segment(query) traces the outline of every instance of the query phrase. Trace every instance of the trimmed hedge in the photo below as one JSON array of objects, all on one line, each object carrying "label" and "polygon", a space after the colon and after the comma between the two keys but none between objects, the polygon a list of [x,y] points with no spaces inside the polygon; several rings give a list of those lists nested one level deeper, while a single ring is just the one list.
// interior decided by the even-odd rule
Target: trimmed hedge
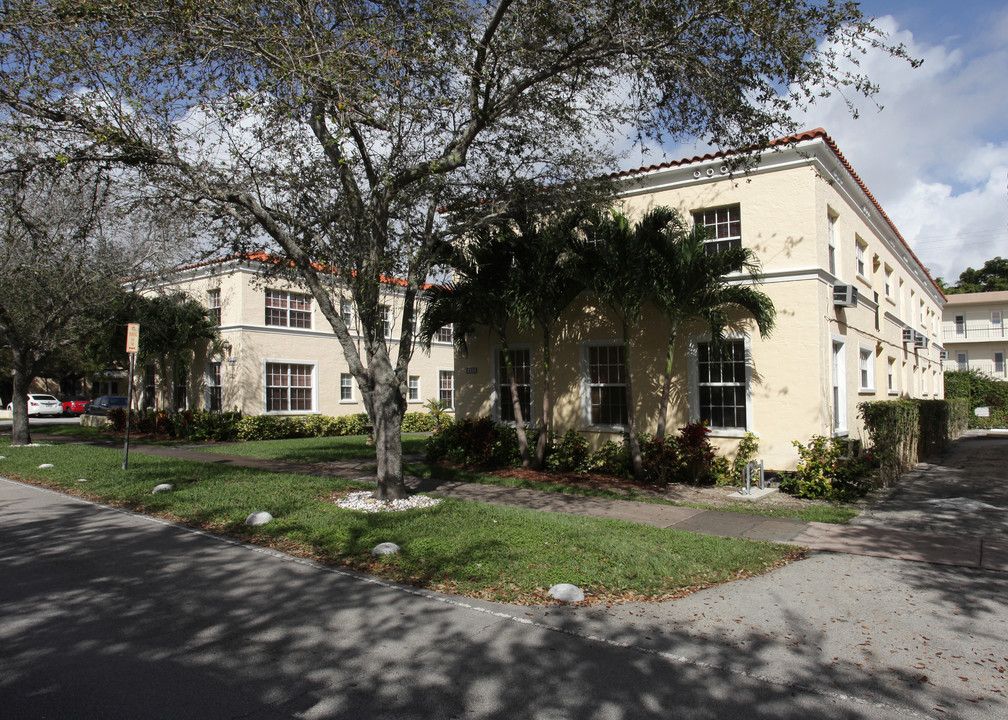
[{"label": "trimmed hedge", "polygon": [[953,440],[965,433],[968,408],[965,400],[922,400],[903,399],[892,401],[863,402],[858,405],[859,414],[864,420],[866,430],[873,443],[873,453],[880,465],[880,482],[884,487],[896,482],[901,474],[914,466],[920,459],[941,451]]}]

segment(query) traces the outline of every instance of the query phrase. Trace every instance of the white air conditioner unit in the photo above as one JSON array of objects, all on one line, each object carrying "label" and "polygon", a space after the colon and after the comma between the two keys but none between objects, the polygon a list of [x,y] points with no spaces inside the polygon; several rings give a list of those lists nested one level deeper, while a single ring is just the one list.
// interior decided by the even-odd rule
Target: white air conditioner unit
[{"label": "white air conditioner unit", "polygon": [[913,343],[914,341],[915,332],[909,328],[904,328],[902,331],[902,342],[905,344]]},{"label": "white air conditioner unit", "polygon": [[856,307],[858,303],[858,295],[857,288],[852,285],[835,285],[833,288],[833,301],[835,306],[850,307]]},{"label": "white air conditioner unit", "polygon": [[922,348],[928,348],[928,339],[924,334],[914,331],[914,341],[915,347]]},{"label": "white air conditioner unit", "polygon": [[940,360],[944,361],[949,359],[949,355],[948,351],[943,349],[944,350],[940,350]]}]

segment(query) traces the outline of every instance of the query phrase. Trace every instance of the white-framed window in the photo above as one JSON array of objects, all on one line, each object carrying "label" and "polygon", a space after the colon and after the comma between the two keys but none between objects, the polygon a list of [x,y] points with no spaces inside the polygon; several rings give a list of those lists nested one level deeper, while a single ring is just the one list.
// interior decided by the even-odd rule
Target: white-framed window
[{"label": "white-framed window", "polygon": [[598,426],[621,427],[628,423],[628,405],[627,401],[624,346],[617,343],[604,344],[583,344],[582,349],[583,414],[586,424]]},{"label": "white-framed window", "polygon": [[895,359],[891,357],[887,359],[887,390],[890,395],[897,394],[895,364]]},{"label": "white-framed window", "polygon": [[266,289],[265,294],[265,325],[298,328],[311,328],[312,304],[312,299],[309,295],[278,290]]},{"label": "white-framed window", "polygon": [[[532,369],[531,350],[527,348],[512,348],[509,352],[514,368],[519,403],[524,423],[532,422]],[[509,380],[505,353],[502,349],[497,351],[497,381],[496,385],[497,409],[499,419],[503,422],[515,422],[514,404]]]},{"label": "white-framed window", "polygon": [[435,342],[446,343],[453,343],[453,333],[451,324],[447,324],[439,328],[433,339]]},{"label": "white-framed window", "polygon": [[221,325],[221,288],[213,288],[208,290],[207,297],[207,303],[210,314],[217,326]]},{"label": "white-framed window", "polygon": [[345,298],[341,298],[340,303],[340,308],[341,318],[344,324],[347,328],[349,330],[355,327],[355,319],[354,308],[352,300]]},{"label": "white-framed window", "polygon": [[959,352],[957,355],[957,368],[960,370],[968,370],[968,360],[967,353],[963,352]]},{"label": "white-framed window", "polygon": [[828,260],[828,269],[831,274],[836,275],[837,271],[836,229],[836,224],[838,215],[829,209],[827,216],[828,226],[827,224]]},{"label": "white-framed window", "polygon": [[220,412],[222,409],[222,363],[219,361],[209,361],[207,365],[205,377],[205,395],[206,409],[211,412]]},{"label": "white-framed window", "polygon": [[454,409],[455,405],[454,386],[454,370],[439,370],[439,394],[438,396],[440,401],[447,404],[448,408]]},{"label": "white-framed window", "polygon": [[966,336],[966,326],[965,319],[964,315],[954,315],[955,334],[958,336]]},{"label": "white-framed window", "polygon": [[834,336],[832,346],[832,400],[833,428],[835,434],[843,434],[847,432],[847,409],[846,396],[847,392],[846,373],[846,340],[842,337]]},{"label": "white-framed window", "polygon": [[885,297],[891,301],[893,298],[893,269],[886,265],[884,268],[884,287]]},{"label": "white-framed window", "polygon": [[862,346],[859,349],[859,390],[862,392],[873,392],[875,388],[874,371],[874,353],[873,349]]},{"label": "white-framed window", "polygon": [[738,204],[719,208],[699,210],[693,213],[694,224],[707,229],[707,235],[706,248],[708,252],[716,252],[731,247],[741,247],[741,234],[740,207]]},{"label": "white-framed window", "polygon": [[855,239],[855,250],[856,266],[857,276],[866,277],[866,265],[865,254],[867,249],[867,245],[861,238],[856,236]]},{"label": "white-framed window", "polygon": [[690,421],[703,421],[715,432],[744,432],[751,427],[750,379],[751,369],[748,360],[748,337],[729,337],[718,347],[707,339],[691,341],[689,355],[690,405]]},{"label": "white-framed window", "polygon": [[352,375],[348,373],[340,373],[340,402],[354,402],[354,380]]},{"label": "white-framed window", "polygon": [[921,371],[921,392],[922,396],[928,396],[929,392],[928,373],[925,371]]},{"label": "white-framed window", "polygon": [[994,352],[993,356],[994,364],[994,373],[998,375],[1005,375],[1005,356],[1003,352]]},{"label": "white-framed window", "polygon": [[991,312],[991,325],[999,329],[1002,325],[1002,312],[999,310]]},{"label": "white-framed window", "polygon": [[407,398],[408,402],[420,402],[421,398],[420,385],[420,376],[410,375],[408,377]]},{"label": "white-framed window", "polygon": [[385,339],[392,339],[393,324],[391,307],[388,305],[379,305],[379,328]]},{"label": "white-framed window", "polygon": [[314,408],[314,384],[315,366],[311,364],[266,361],[265,369],[266,412],[312,412]]}]

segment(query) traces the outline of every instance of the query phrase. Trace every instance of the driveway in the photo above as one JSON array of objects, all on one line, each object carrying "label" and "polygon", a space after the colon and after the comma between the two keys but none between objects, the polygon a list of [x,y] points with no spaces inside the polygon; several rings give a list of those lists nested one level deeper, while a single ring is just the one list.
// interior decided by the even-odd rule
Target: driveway
[{"label": "driveway", "polygon": [[[861,718],[926,717],[997,718],[1007,717],[1008,573],[823,552],[768,574],[700,591],[682,599],[663,603],[590,608],[504,606],[427,593],[330,568],[0,479],[0,705],[6,717],[95,718],[351,718]],[[871,518],[881,522],[884,505]]]}]

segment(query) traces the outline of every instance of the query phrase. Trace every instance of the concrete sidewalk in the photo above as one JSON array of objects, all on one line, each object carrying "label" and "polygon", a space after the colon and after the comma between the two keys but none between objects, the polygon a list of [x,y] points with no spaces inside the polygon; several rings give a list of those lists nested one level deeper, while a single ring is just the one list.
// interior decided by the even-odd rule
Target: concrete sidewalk
[{"label": "concrete sidewalk", "polygon": [[[625,521],[704,534],[797,545],[820,551],[872,556],[1002,572],[1008,572],[1008,543],[1000,530],[1008,527],[1008,489],[1005,476],[1008,465],[1008,438],[971,436],[958,440],[934,464],[923,463],[867,513],[869,521],[859,518],[849,525],[828,524],[696,508],[579,496],[517,488],[448,481],[410,479],[411,487],[431,494],[493,504]],[[220,463],[268,471],[338,477],[373,482],[369,460],[310,464],[207,452],[192,447],[134,445],[131,452],[203,462]],[[977,502],[986,509],[988,532],[976,520]],[[894,515],[904,519],[903,527],[886,520]],[[935,516],[943,518],[942,525],[933,525]],[[942,498],[960,501],[938,505]],[[918,519],[916,524],[906,522],[906,517]],[[911,498],[909,511],[905,497]]]}]

